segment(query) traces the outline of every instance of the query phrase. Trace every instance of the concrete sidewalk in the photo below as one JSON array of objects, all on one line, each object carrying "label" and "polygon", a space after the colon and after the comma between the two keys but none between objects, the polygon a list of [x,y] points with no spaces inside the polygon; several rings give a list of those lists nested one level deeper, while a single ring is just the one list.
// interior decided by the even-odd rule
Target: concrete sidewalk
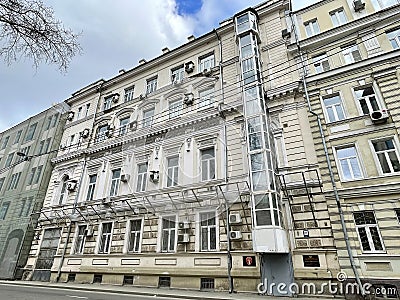
[{"label": "concrete sidewalk", "polygon": [[[220,300],[248,300],[261,299],[276,300],[289,299],[286,297],[265,296],[254,293],[234,293],[230,294],[226,292],[215,292],[173,289],[157,288],[150,288],[127,286],[96,284],[64,283],[55,283],[32,281],[10,281],[0,280],[0,284],[5,284],[25,286],[29,286],[64,289],[86,291],[90,291],[128,294],[144,296],[154,296],[168,298],[190,299],[213,300],[217,299]],[[315,297],[296,297],[299,299],[315,299]],[[320,295],[318,298],[325,298]],[[327,298],[325,299],[332,299],[333,297]]]}]

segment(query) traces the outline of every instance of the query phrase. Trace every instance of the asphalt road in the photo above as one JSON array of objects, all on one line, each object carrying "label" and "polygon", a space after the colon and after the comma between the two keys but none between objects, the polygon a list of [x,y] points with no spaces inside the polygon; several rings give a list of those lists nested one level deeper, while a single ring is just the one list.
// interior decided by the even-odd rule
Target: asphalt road
[{"label": "asphalt road", "polygon": [[171,298],[151,296],[143,296],[127,294],[89,291],[74,291],[70,289],[24,286],[20,286],[9,284],[4,284],[0,283],[0,300],[71,300],[128,300],[126,299],[135,300],[164,299],[167,300],[177,298]]}]

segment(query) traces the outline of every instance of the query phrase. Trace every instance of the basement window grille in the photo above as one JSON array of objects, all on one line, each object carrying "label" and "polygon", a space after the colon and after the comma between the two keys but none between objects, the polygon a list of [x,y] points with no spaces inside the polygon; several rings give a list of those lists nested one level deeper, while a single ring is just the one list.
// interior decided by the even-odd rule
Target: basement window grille
[{"label": "basement window grille", "polygon": [[69,274],[68,275],[67,282],[75,282],[76,276],[76,274],[75,273],[71,273]]},{"label": "basement window grille", "polygon": [[214,278],[201,278],[201,285],[200,289],[203,290],[214,290],[215,286],[215,282]]},{"label": "basement window grille", "polygon": [[170,277],[159,277],[159,285],[158,283],[159,288],[163,287],[165,288],[170,287],[171,279]]},{"label": "basement window grille", "polygon": [[125,275],[123,280],[123,284],[126,285],[133,285],[134,280],[134,276],[132,275]]},{"label": "basement window grille", "polygon": [[95,274],[93,278],[93,283],[102,283],[102,275],[100,274]]}]

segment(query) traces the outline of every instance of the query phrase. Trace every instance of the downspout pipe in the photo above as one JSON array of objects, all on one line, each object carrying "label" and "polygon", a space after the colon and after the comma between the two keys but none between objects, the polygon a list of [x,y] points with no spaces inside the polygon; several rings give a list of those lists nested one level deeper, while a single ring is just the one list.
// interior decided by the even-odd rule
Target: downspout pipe
[{"label": "downspout pipe", "polygon": [[[227,136],[227,131],[226,120],[221,108],[221,107],[224,102],[223,70],[222,65],[222,43],[221,38],[216,29],[213,29],[214,32],[218,40],[219,50],[220,55],[219,58],[219,75],[221,96],[221,100],[218,104],[218,109],[219,113],[223,119],[223,134],[225,170],[224,171],[224,182],[227,183],[228,181],[228,159]],[[233,279],[231,273],[232,266],[231,243],[230,235],[229,212],[229,205],[225,199],[226,224],[227,238],[227,264],[228,264],[227,268],[229,288],[229,293],[234,293],[233,283]]]},{"label": "downspout pipe", "polygon": [[296,29],[294,24],[292,11],[290,12],[291,16],[292,28],[292,32],[294,32],[297,48],[300,58],[303,75],[302,76],[302,82],[305,96],[307,103],[309,113],[315,117],[317,121],[322,143],[326,161],[327,163],[330,180],[332,187],[336,204],[337,206],[343,233],[347,252],[349,257],[349,261],[355,277],[356,282],[360,289],[362,296],[366,295],[357,269],[352,251],[350,244],[349,237],[344,217],[344,213],[341,204],[339,195],[336,184],[333,170],[327,147],[325,133],[324,133],[320,116],[312,110],[310,99],[307,86],[306,77],[307,72],[306,65],[302,52]]}]

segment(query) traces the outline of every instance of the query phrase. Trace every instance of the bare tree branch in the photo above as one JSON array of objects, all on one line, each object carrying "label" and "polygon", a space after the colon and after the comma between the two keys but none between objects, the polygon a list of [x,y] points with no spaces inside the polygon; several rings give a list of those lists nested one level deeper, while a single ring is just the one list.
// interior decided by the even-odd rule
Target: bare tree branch
[{"label": "bare tree branch", "polygon": [[61,22],[54,17],[54,12],[52,8],[44,5],[41,0],[0,0],[0,57],[3,57],[4,61],[9,64],[23,57],[26,57],[33,60],[33,65],[37,68],[42,61],[48,64],[56,64],[61,72],[66,72],[72,58],[77,54],[81,54],[81,48],[77,40],[79,35],[74,33],[71,29],[66,29]]}]

